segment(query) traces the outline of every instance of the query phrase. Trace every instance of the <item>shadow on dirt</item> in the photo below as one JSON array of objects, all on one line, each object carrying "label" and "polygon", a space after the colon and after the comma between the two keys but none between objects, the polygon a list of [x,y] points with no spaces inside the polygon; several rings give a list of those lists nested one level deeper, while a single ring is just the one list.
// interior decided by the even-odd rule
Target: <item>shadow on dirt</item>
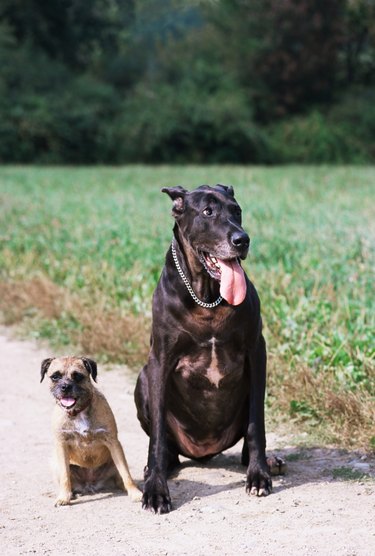
[{"label": "shadow on dirt", "polygon": [[[287,469],[286,474],[273,477],[273,494],[292,488],[311,483],[328,483],[334,481],[368,481],[373,484],[375,477],[375,457],[345,450],[313,447],[314,448],[293,448],[282,450],[277,450],[277,455],[286,461]],[[185,460],[173,473],[169,478],[169,486],[175,509],[179,508],[193,499],[212,496],[218,493],[238,489],[245,490],[245,480],[246,468],[240,464],[241,453],[221,454],[203,463],[191,460]],[[195,480],[193,476],[200,474],[205,468],[216,484]],[[214,481],[217,475],[218,480]],[[189,479],[185,478],[189,474]]]},{"label": "shadow on dirt", "polygon": [[[299,447],[277,450],[277,456],[286,461],[287,469],[286,474],[273,477],[273,494],[307,484],[316,483],[329,483],[333,481],[367,481],[373,485],[375,481],[375,456],[331,448],[314,448]],[[204,499],[218,494],[235,490],[239,490],[239,497],[245,492],[246,468],[240,464],[241,452],[236,453],[222,453],[204,462],[184,459],[180,466],[169,476],[168,482],[174,510],[178,509],[196,499]],[[104,499],[127,496],[126,492],[105,490],[93,495],[77,496],[72,502],[72,506],[97,502]],[[203,471],[207,471],[207,480],[201,481]],[[134,503],[134,508],[139,508],[139,503]],[[53,497],[53,493],[45,493],[49,497]],[[143,483],[138,485],[142,489]],[[271,452],[267,455],[275,455]]]}]

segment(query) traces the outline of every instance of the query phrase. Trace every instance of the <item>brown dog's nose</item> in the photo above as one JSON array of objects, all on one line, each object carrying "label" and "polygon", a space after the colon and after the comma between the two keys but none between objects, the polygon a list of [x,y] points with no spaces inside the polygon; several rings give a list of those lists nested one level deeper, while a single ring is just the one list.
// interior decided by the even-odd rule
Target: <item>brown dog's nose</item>
[{"label": "brown dog's nose", "polygon": [[250,239],[247,233],[243,231],[238,231],[234,232],[231,238],[231,241],[234,246],[239,249],[246,249],[248,248],[250,243]]},{"label": "brown dog's nose", "polygon": [[65,393],[69,392],[72,388],[72,385],[69,383],[62,383],[60,386],[61,391]]}]

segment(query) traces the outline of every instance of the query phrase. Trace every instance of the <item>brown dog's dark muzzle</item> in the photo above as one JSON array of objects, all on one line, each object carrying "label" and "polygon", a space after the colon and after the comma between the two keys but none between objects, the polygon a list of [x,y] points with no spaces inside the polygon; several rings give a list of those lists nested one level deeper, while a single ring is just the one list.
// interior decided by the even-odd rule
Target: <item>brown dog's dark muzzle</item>
[{"label": "brown dog's dark muzzle", "polygon": [[63,381],[65,382],[60,381],[58,385],[53,388],[53,393],[55,397],[59,399],[68,397],[76,400],[86,398],[87,394],[85,390],[79,387],[72,381]]},{"label": "brown dog's dark muzzle", "polygon": [[62,383],[59,385],[59,389],[65,394],[71,393],[73,389],[73,384],[71,383]]}]

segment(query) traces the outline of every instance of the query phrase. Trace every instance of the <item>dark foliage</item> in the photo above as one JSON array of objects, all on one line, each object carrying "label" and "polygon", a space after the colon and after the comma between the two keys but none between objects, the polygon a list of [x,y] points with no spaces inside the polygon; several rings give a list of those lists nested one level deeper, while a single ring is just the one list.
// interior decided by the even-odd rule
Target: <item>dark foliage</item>
[{"label": "dark foliage", "polygon": [[183,2],[178,0],[53,0],[44,3],[33,0],[2,0],[0,11],[0,162],[84,163],[165,162],[245,162],[264,163],[296,161],[309,162],[368,162],[374,160],[374,117],[372,90],[374,83],[375,8],[373,0],[231,0]]}]

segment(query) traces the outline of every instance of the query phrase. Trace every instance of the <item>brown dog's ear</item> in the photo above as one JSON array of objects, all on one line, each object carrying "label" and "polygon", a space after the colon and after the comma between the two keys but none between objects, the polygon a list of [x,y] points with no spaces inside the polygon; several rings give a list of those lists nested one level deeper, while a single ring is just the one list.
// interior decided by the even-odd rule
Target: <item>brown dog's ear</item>
[{"label": "brown dog's ear", "polygon": [[97,372],[97,364],[94,360],[84,357],[81,358],[81,359],[86,369],[91,375],[94,381],[96,382]]},{"label": "brown dog's ear", "polygon": [[217,184],[216,187],[219,187],[223,189],[230,195],[233,197],[234,197],[234,190],[232,186],[228,186],[221,184]]},{"label": "brown dog's ear", "polygon": [[42,382],[48,370],[51,363],[54,359],[55,358],[47,358],[43,360],[41,366],[41,378],[40,382]]},{"label": "brown dog's ear", "polygon": [[185,195],[189,192],[181,186],[176,186],[174,187],[165,187],[161,189],[162,192],[167,193],[173,202],[172,213],[175,217],[183,213],[185,204]]}]

